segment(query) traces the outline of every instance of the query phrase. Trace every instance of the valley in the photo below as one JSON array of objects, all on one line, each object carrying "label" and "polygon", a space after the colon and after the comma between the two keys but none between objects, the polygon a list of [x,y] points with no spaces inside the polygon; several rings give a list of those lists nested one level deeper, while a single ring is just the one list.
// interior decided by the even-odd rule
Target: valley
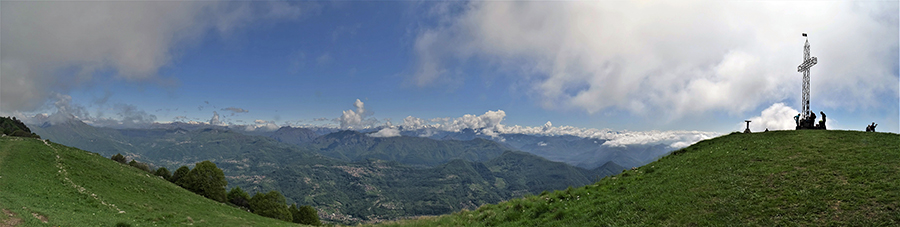
[{"label": "valley", "polygon": [[160,127],[148,129],[115,129],[94,127],[74,119],[60,124],[44,124],[33,127],[36,133],[46,139],[108,156],[120,153],[131,159],[170,169],[206,160],[216,163],[224,172],[230,188],[237,186],[249,192],[279,191],[287,198],[287,202],[315,206],[323,220],[342,223],[374,222],[412,216],[445,214],[526,195],[586,185],[606,176],[619,173],[625,168],[611,161],[602,167],[587,169],[549,160],[485,138],[473,138],[469,140],[441,140],[407,136],[384,138],[371,137],[357,131],[341,131],[320,135],[308,129],[288,128],[266,133],[253,133],[221,127],[212,127],[185,129],[178,127]]}]

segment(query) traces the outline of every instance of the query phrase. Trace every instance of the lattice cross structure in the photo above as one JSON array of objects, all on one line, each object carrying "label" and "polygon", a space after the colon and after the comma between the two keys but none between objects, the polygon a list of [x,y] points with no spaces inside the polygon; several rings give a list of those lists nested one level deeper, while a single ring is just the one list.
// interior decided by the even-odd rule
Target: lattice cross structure
[{"label": "lattice cross structure", "polygon": [[[810,81],[810,68],[817,64],[817,57],[810,57],[810,46],[807,38],[804,47],[804,59],[803,63],[798,66],[798,72],[803,73],[802,96],[801,119],[806,119],[809,113],[810,95],[810,89],[809,85]],[[806,34],[803,35],[806,36]]]}]

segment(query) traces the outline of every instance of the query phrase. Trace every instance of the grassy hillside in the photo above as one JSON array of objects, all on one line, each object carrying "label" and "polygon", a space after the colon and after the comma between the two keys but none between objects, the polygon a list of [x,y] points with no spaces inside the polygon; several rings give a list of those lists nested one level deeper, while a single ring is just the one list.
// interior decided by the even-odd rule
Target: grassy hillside
[{"label": "grassy hillside", "polygon": [[405,221],[389,225],[436,226],[626,226],[630,225],[651,226],[708,226],[731,225],[774,226],[790,225],[813,226],[836,225],[873,226],[900,225],[900,135],[885,133],[871,133],[844,131],[776,131],[767,133],[734,134],[700,142],[647,165],[612,177],[608,177],[592,185],[517,199],[493,205],[485,205],[473,211],[464,211],[449,215]]},{"label": "grassy hillside", "polygon": [[21,226],[112,226],[121,223],[137,226],[153,225],[158,226],[185,225],[216,226],[297,226],[291,223],[263,217],[210,200],[183,189],[160,178],[150,175],[135,168],[112,161],[96,154],[36,139],[0,136],[0,207],[5,215],[0,215],[0,224],[15,224]]}]

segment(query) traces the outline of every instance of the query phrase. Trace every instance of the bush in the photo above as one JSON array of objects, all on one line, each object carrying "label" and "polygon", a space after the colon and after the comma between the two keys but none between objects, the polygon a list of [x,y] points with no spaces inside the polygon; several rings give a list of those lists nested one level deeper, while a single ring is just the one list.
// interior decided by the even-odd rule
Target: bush
[{"label": "bush", "polygon": [[250,200],[249,204],[253,213],[263,216],[288,221],[293,221],[293,218],[289,209],[285,203],[285,199],[278,191],[271,191],[265,194],[257,192]]},{"label": "bush", "polygon": [[231,189],[227,195],[227,201],[232,204],[246,209],[250,209],[250,203],[249,205],[250,198],[248,194],[249,193],[244,192],[240,187],[236,187]]},{"label": "bush", "polygon": [[183,176],[187,175],[190,171],[190,169],[186,166],[182,166],[176,170],[173,174],[169,181],[178,185],[182,187],[185,187],[182,185],[178,182]]},{"label": "bush", "polygon": [[[226,191],[227,181],[225,180],[223,171],[210,161],[202,161],[204,162],[197,163],[194,168],[185,175],[181,177],[177,180],[177,184],[182,186],[184,188],[203,196],[222,203],[226,202]],[[178,172],[180,170],[176,170],[176,175]]]},{"label": "bush", "polygon": [[164,167],[161,167],[155,171],[155,175],[158,176],[162,177],[164,179],[168,180],[171,178],[171,174],[168,170],[168,169]]},{"label": "bush", "polygon": [[293,218],[293,222],[302,224],[318,226],[321,225],[319,218],[315,209],[308,205],[299,207],[299,210],[296,204],[293,204],[290,208],[290,212]]},{"label": "bush", "polygon": [[112,156],[111,159],[117,162],[124,164],[126,164],[126,158],[122,155],[120,153],[116,153],[118,154]]},{"label": "bush", "polygon": [[16,130],[12,132],[11,136],[21,137],[25,137],[40,138],[40,137],[33,133],[28,132],[21,130]]},{"label": "bush", "polygon": [[144,163],[141,163],[134,160],[133,160],[127,164],[129,164],[131,166],[144,171],[146,172],[153,173],[148,164]]}]

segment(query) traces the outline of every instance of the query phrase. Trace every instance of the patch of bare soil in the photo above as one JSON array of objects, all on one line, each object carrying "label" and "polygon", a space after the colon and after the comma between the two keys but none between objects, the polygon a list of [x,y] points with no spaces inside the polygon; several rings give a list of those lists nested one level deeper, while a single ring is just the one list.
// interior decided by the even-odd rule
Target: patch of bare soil
[{"label": "patch of bare soil", "polygon": [[36,218],[37,219],[38,219],[44,223],[48,223],[48,221],[49,221],[47,217],[37,213],[32,213],[32,216]]},{"label": "patch of bare soil", "polygon": [[15,213],[7,209],[2,209],[2,212],[8,217],[2,222],[0,222],[0,227],[13,227],[17,226],[22,223],[22,219],[17,217]]}]

